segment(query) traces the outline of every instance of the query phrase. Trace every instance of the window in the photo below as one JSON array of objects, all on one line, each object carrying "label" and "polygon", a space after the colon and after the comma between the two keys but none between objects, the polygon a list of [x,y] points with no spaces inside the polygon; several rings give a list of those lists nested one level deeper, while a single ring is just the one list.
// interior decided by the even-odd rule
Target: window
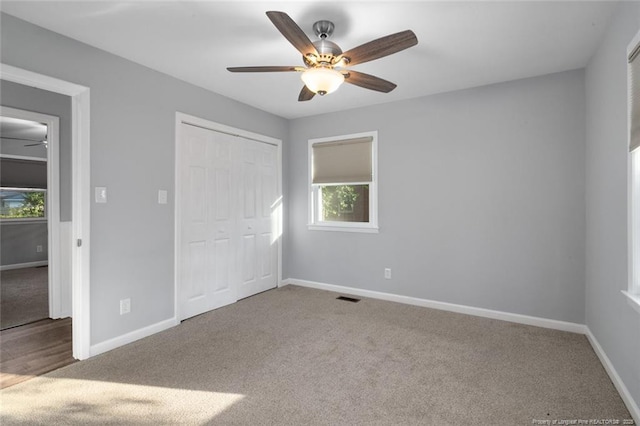
[{"label": "window", "polygon": [[46,219],[45,209],[46,201],[46,189],[16,188],[12,188],[2,187],[0,190],[0,219],[5,220]]},{"label": "window", "polygon": [[309,150],[310,214],[309,229],[320,230],[363,232],[377,232],[377,132],[364,133],[328,138],[309,140]]},{"label": "window", "polygon": [[629,220],[630,231],[629,240],[630,253],[629,282],[629,291],[625,293],[633,303],[635,308],[640,312],[640,32],[632,44],[629,53],[628,77],[629,85],[629,168],[630,173],[629,180]]}]

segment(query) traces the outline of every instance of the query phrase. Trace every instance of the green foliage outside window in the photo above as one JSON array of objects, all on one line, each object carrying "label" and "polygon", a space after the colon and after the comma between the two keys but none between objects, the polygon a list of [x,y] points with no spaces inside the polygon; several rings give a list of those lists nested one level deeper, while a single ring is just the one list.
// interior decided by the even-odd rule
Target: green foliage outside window
[{"label": "green foliage outside window", "polygon": [[30,218],[45,218],[45,191],[28,191],[2,190],[0,193],[0,219],[7,219]]},{"label": "green foliage outside window", "polygon": [[361,195],[362,191],[368,191],[368,185],[338,185],[334,186],[322,186],[322,212],[324,221],[340,221],[349,220],[348,217],[353,215],[357,205],[358,199]]}]

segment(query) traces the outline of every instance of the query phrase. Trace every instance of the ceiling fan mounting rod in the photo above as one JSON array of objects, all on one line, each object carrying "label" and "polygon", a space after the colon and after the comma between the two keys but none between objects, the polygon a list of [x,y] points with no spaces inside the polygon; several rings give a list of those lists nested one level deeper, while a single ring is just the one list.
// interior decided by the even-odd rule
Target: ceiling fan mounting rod
[{"label": "ceiling fan mounting rod", "polygon": [[321,39],[326,39],[332,35],[335,27],[332,21],[325,20],[321,20],[314,23],[313,26],[314,33]]}]

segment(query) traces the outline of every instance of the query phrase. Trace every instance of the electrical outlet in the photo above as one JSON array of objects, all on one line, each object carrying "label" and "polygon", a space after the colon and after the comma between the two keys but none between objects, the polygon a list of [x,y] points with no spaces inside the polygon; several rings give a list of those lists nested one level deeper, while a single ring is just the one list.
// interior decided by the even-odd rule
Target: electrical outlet
[{"label": "electrical outlet", "polygon": [[120,300],[120,315],[123,315],[129,313],[131,310],[131,302],[130,298],[126,298],[128,299],[124,299]]},{"label": "electrical outlet", "polygon": [[384,271],[384,275],[385,279],[391,279],[391,269],[389,268],[385,268]]},{"label": "electrical outlet", "polygon": [[39,253],[43,252],[43,246],[41,245],[37,245],[36,248],[36,252]]}]

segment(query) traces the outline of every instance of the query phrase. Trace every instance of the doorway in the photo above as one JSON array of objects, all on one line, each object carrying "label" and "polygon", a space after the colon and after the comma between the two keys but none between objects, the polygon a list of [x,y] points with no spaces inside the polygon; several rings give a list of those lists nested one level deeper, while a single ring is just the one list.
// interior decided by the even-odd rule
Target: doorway
[{"label": "doorway", "polygon": [[238,300],[278,286],[280,279],[280,238],[282,233],[281,182],[281,141],[182,114],[178,114],[176,125],[176,307],[178,320],[182,320],[234,302]]},{"label": "doorway", "polygon": [[61,239],[61,233],[69,232],[70,226],[62,228],[60,218],[59,142],[59,117],[5,107],[0,109],[0,273],[0,388],[4,388],[68,364],[74,362],[72,355],[71,296],[70,268],[62,266],[70,257],[70,246],[60,241],[69,241],[69,237]]},{"label": "doorway", "polygon": [[60,276],[60,272],[69,270],[61,267],[61,258],[68,258],[68,252],[61,256],[60,236],[59,161],[59,118],[52,116],[12,108],[2,107],[0,114],[0,218],[2,253],[0,260],[0,269],[2,273],[2,330],[46,318],[59,318],[70,315],[71,295],[69,280]]},{"label": "doorway", "polygon": [[90,91],[87,87],[6,64],[0,62],[0,79],[64,95],[70,96],[72,116],[71,123],[72,167],[72,214],[73,220],[70,224],[69,237],[70,235],[69,247],[71,247],[70,267],[72,301],[73,333],[73,358],[84,359],[91,357],[90,308],[89,290],[90,286],[90,198],[90,157],[89,153],[90,139],[89,129],[90,119]]}]

